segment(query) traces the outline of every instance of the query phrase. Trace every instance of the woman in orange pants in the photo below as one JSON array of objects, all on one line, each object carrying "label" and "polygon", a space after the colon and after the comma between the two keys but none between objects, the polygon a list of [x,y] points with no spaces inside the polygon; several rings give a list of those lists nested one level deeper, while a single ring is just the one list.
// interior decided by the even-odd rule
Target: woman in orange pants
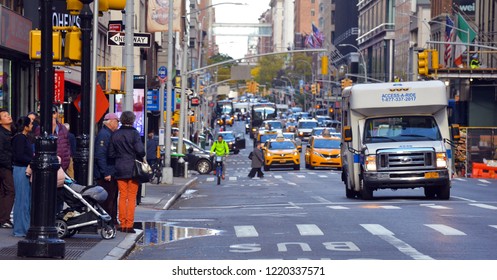
[{"label": "woman in orange pants", "polygon": [[144,145],[137,129],[132,126],[136,118],[133,112],[129,111],[122,112],[120,119],[121,126],[111,137],[109,148],[109,157],[115,159],[115,177],[117,181],[119,194],[118,205],[118,217],[120,224],[119,230],[123,232],[133,233],[136,231],[133,229],[137,195],[139,183],[133,179],[133,168],[135,164],[135,159],[143,160],[145,153]]}]

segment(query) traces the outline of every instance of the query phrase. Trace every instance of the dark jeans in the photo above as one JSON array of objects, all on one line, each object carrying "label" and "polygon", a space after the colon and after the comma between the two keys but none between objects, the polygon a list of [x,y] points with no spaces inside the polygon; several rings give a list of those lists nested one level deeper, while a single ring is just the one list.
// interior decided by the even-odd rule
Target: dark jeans
[{"label": "dark jeans", "polygon": [[101,205],[103,208],[109,215],[112,219],[113,222],[116,226],[118,223],[117,217],[117,213],[118,205],[117,207],[118,196],[118,192],[117,181],[114,179],[109,180],[111,181],[107,181],[103,179],[98,179],[97,184],[102,187],[106,190],[108,194],[107,198]]},{"label": "dark jeans", "polygon": [[262,178],[264,175],[261,169],[262,168],[252,168],[249,173],[248,176],[248,177],[253,178],[256,174],[257,171],[257,177]]},{"label": "dark jeans", "polygon": [[0,168],[0,223],[10,222],[10,214],[14,205],[15,193],[14,183],[12,170],[5,168]]}]

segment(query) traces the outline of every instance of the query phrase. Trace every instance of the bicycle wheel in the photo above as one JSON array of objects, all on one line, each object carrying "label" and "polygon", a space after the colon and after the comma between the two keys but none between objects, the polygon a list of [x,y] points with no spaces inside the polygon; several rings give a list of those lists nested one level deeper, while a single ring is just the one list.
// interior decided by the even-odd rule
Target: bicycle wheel
[{"label": "bicycle wheel", "polygon": [[220,185],[221,181],[222,173],[222,169],[221,167],[217,167],[216,169],[217,185]]}]

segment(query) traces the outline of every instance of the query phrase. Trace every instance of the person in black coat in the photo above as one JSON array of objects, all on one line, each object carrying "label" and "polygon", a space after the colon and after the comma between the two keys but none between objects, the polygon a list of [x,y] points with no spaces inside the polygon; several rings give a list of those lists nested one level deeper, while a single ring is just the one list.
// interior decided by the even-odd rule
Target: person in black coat
[{"label": "person in black coat", "polygon": [[117,180],[119,194],[118,203],[118,216],[120,224],[119,230],[123,232],[129,232],[134,233],[134,214],[136,206],[136,200],[139,187],[139,182],[133,178],[133,169],[135,165],[135,160],[142,160],[145,156],[146,152],[139,133],[137,129],[133,127],[136,117],[132,111],[126,111],[121,114],[120,120],[122,125],[111,137],[111,143],[109,147],[109,157],[115,159],[115,177]]},{"label": "person in black coat", "polygon": [[249,178],[253,178],[256,174],[257,171],[257,175],[260,179],[261,178],[265,177],[261,169],[264,163],[264,159],[261,147],[261,142],[257,141],[256,146],[252,152],[251,165],[251,169],[248,175]]},{"label": "person in black coat", "polygon": [[117,182],[114,175],[115,171],[115,160],[109,157],[109,149],[112,133],[118,129],[119,125],[119,117],[114,113],[109,113],[104,116],[103,124],[96,137],[95,142],[94,177],[98,185],[103,187],[108,193],[107,199],[102,204],[102,206],[106,212],[110,215],[114,224],[118,226],[117,211],[117,205],[118,191]]},{"label": "person in black coat", "polygon": [[12,169],[13,171],[12,160],[13,152],[11,144],[12,135],[12,119],[8,111],[4,109],[0,109],[0,228],[12,228],[13,224],[10,219],[10,214],[13,207],[15,195],[14,183]]}]

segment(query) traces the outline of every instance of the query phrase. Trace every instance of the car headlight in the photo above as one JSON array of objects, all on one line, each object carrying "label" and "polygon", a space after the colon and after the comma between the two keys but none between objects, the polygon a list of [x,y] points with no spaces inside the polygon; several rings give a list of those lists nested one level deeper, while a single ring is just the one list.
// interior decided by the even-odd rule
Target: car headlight
[{"label": "car headlight", "polygon": [[365,163],[366,171],[375,171],[377,170],[376,165],[376,155],[367,155],[366,158]]},{"label": "car headlight", "polygon": [[295,156],[297,156],[299,154],[298,151],[296,151],[292,154]]},{"label": "car headlight", "polygon": [[445,152],[440,152],[442,153],[436,153],[436,167],[439,168],[446,168],[447,166],[447,156]]},{"label": "car headlight", "polygon": [[304,133],[302,132],[297,133],[301,136],[303,136]]},{"label": "car headlight", "polygon": [[271,152],[267,152],[266,155],[267,156],[272,156],[272,153]]},{"label": "car headlight", "polygon": [[318,152],[314,151],[313,153],[318,156],[320,156],[322,155]]}]

